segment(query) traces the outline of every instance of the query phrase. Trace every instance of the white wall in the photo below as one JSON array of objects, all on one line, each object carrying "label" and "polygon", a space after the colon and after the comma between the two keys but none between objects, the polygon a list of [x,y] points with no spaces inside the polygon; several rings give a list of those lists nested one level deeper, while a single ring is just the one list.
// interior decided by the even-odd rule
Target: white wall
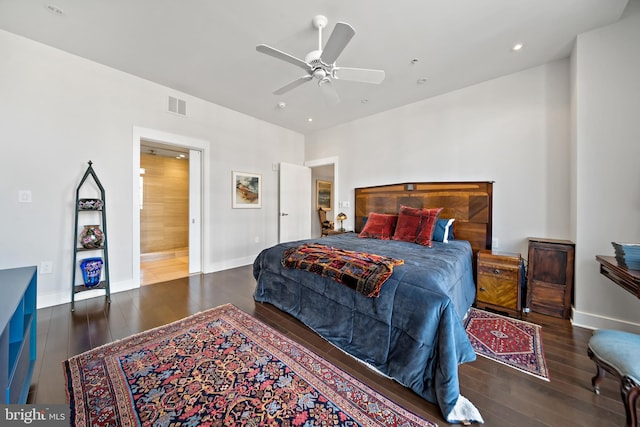
[{"label": "white wall", "polygon": [[569,152],[570,146],[569,111],[569,60],[561,60],[372,116],[308,136],[306,152],[307,159],[331,156],[340,156],[340,200],[351,200],[351,208],[344,209],[352,226],[354,188],[381,184],[426,181],[494,180],[494,237],[498,238],[501,250],[527,254],[527,236],[569,239]]},{"label": "white wall", "polygon": [[[204,101],[0,30],[0,51],[3,57],[0,73],[0,142],[2,149],[0,160],[0,269],[36,265],[43,261],[53,261],[53,274],[39,274],[38,307],[70,301],[73,246],[73,230],[75,189],[90,159],[106,190],[108,209],[109,254],[112,291],[138,286],[132,279],[133,263],[140,262],[132,257],[133,182],[132,139],[134,126],[209,141],[208,149],[210,204],[204,208],[211,213],[210,224],[203,224],[209,232],[204,236],[205,254],[210,254],[203,264],[204,272],[249,263],[261,249],[277,242],[277,172],[272,172],[272,164],[282,161],[300,164],[304,161],[304,136],[297,133]],[[263,178],[263,209],[231,210],[231,170],[261,173]],[[170,95],[187,100],[188,118],[166,113],[166,98]],[[18,190],[31,190],[33,195],[33,203],[18,203]]]},{"label": "white wall", "polygon": [[577,242],[576,271],[577,288],[574,319],[577,323],[602,327],[616,327],[640,333],[640,301],[599,274],[598,264],[594,256],[600,254],[613,256],[612,241],[640,242],[640,48],[640,2],[631,2],[624,18],[615,24],[579,35],[573,57],[574,116],[575,124],[574,144],[576,175],[576,207],[575,238]]}]

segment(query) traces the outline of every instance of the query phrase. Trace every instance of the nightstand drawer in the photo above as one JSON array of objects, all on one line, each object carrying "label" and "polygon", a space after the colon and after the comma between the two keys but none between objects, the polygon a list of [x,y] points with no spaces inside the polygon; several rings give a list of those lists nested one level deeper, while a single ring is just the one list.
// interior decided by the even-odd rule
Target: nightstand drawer
[{"label": "nightstand drawer", "polygon": [[515,282],[507,280],[496,279],[492,277],[484,276],[480,275],[478,279],[477,296],[477,301],[496,305],[513,310],[518,310],[518,281]]},{"label": "nightstand drawer", "polygon": [[478,279],[482,275],[488,276],[501,279],[513,281],[517,281],[520,273],[519,267],[508,266],[490,263],[479,263],[478,268]]}]

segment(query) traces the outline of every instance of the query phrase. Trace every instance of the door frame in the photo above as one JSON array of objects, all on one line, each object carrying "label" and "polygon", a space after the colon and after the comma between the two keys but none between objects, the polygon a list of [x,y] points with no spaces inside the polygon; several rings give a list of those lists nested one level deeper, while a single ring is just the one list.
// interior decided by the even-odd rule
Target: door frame
[{"label": "door frame", "polygon": [[[140,144],[142,140],[177,146],[184,148],[197,150],[201,152],[201,186],[199,194],[194,194],[200,197],[201,202],[200,223],[200,264],[202,272],[208,272],[208,268],[204,264],[204,260],[209,259],[208,240],[203,239],[207,234],[208,224],[210,224],[210,203],[209,196],[210,192],[209,183],[210,164],[207,152],[209,145],[209,141],[197,139],[181,135],[173,134],[158,130],[134,126],[132,138],[132,155],[133,159],[132,178],[132,204],[133,208],[132,217],[132,273],[133,282],[138,288],[140,284],[140,191],[139,187],[140,165]],[[190,194],[190,198],[194,195]]]}]

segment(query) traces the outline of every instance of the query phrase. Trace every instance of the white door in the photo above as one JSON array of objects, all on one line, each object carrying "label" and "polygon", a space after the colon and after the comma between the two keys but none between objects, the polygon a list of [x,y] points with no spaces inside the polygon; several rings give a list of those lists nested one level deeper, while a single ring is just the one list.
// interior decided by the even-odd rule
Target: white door
[{"label": "white door", "polygon": [[311,232],[311,169],[308,167],[285,163],[280,163],[279,186],[279,242],[285,242],[310,238]]},{"label": "white door", "polygon": [[201,250],[201,214],[202,210],[201,201],[202,190],[201,187],[202,183],[201,174],[201,151],[197,150],[190,150],[189,153],[189,274],[202,272],[201,259],[202,259]]}]

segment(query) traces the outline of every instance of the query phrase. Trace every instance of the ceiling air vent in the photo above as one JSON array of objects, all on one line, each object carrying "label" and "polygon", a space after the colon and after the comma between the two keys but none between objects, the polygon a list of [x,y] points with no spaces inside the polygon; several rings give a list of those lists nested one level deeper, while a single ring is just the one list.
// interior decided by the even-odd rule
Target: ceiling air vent
[{"label": "ceiling air vent", "polygon": [[186,102],[187,101],[170,96],[168,98],[168,111],[182,116],[186,116]]}]

